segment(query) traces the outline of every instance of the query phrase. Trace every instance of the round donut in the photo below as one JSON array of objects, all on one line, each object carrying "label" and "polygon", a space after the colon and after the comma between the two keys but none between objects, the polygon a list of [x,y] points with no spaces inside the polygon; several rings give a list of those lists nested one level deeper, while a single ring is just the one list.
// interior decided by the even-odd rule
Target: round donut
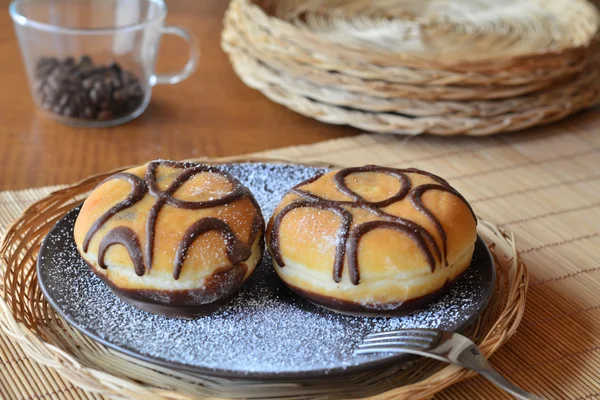
[{"label": "round donut", "polygon": [[252,273],[261,260],[264,249],[264,221],[259,207],[250,191],[235,178],[213,166],[195,163],[158,160],[111,176],[101,182],[85,201],[75,222],[74,237],[78,251],[96,275],[102,279],[121,299],[141,309],[152,313],[174,317],[191,318],[214,311],[232,297]]},{"label": "round donut", "polygon": [[380,316],[404,314],[432,301],[446,291],[464,272],[470,264],[477,236],[476,229],[477,220],[467,201],[443,179],[430,173],[416,169],[399,169],[369,165],[343,169],[320,174],[295,186],[283,198],[270,220],[267,232],[267,240],[277,274],[290,289],[313,302],[336,311],[355,315]]}]

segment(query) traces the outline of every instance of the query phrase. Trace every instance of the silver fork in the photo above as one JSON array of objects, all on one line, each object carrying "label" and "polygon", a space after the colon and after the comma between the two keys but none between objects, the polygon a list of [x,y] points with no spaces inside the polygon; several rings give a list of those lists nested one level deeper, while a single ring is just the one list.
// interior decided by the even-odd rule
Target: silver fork
[{"label": "silver fork", "polygon": [[461,366],[475,371],[497,386],[518,399],[527,400],[542,400],[542,398],[527,392],[508,381],[491,366],[472,341],[462,335],[441,330],[423,329],[408,329],[371,334],[367,336],[354,352],[354,355],[380,353],[407,353],[431,358]]}]

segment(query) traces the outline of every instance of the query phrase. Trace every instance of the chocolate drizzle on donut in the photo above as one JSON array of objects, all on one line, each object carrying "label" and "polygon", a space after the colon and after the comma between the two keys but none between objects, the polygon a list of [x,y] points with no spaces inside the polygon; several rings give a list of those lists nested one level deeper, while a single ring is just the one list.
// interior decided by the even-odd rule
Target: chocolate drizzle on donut
[{"label": "chocolate drizzle on donut", "polygon": [[429,221],[431,221],[442,240],[442,252],[446,266],[448,265],[447,256],[447,235],[440,222],[434,215],[423,203],[421,198],[424,193],[430,190],[444,191],[452,194],[458,197],[466,203],[469,207],[469,209],[475,220],[477,220],[473,211],[470,206],[462,196],[457,191],[450,187],[436,184],[424,184],[412,189],[410,193],[410,199],[411,203],[419,212],[427,217]]},{"label": "chocolate drizzle on donut", "polygon": [[131,184],[132,190],[126,198],[112,207],[97,219],[92,225],[84,238],[82,246],[83,251],[87,252],[91,239],[93,236],[108,220],[121,211],[133,205],[143,198],[146,191],[146,184],[142,179],[135,175],[125,172],[121,172],[111,176],[102,181],[98,186],[100,186],[109,181],[114,180],[126,180]]},{"label": "chocolate drizzle on donut", "polygon": [[112,246],[118,244],[123,245],[127,250],[134,265],[134,270],[138,276],[143,276],[145,272],[145,269],[141,247],[138,236],[131,228],[123,226],[113,228],[107,233],[100,242],[98,254],[98,264],[100,268],[105,269],[107,268],[104,260],[107,250]]},{"label": "chocolate drizzle on donut", "polygon": [[[129,227],[118,227],[111,230],[101,241],[98,256],[99,266],[105,270],[104,256],[109,247],[116,244],[121,244],[127,249],[134,265],[136,274],[141,276],[152,267],[154,247],[156,222],[159,214],[165,204],[181,209],[196,210],[218,207],[248,196],[259,214],[260,209],[252,194],[233,176],[212,166],[201,164],[162,160],[150,162],[147,167],[144,180],[133,174],[124,172],[113,175],[102,182],[98,186],[110,180],[119,179],[126,180],[132,184],[132,191],[126,199],[111,208],[94,222],[85,237],[82,248],[86,253],[92,237],[108,220],[121,211],[132,206],[143,198],[146,192],[156,199],[149,212],[146,224],[146,234],[145,253],[143,255],[138,237]],[[264,228],[263,217],[257,217],[253,222],[249,245],[244,244],[224,221],[213,217],[205,217],[192,224],[185,233],[178,247],[173,272],[174,279],[178,280],[190,246],[196,238],[208,231],[219,231],[224,238],[227,256],[234,266],[248,259],[252,255],[251,246]],[[213,173],[225,177],[232,186],[231,191],[222,197],[205,201],[186,201],[173,197],[175,192],[190,179],[201,173]],[[156,172],[159,165],[183,170],[165,190],[159,190],[156,178]]]},{"label": "chocolate drizzle on donut", "polygon": [[[283,208],[274,220],[273,227],[273,237],[276,236],[283,218],[292,210],[304,207],[317,208],[332,212],[341,218],[341,223],[337,238],[340,244],[347,241],[350,228],[352,221],[352,214],[343,208],[335,204],[330,203],[325,200],[321,199],[314,201],[300,201],[292,203]],[[340,282],[343,270],[344,256],[346,250],[344,246],[337,246],[334,264],[333,278],[335,282]],[[276,262],[281,266],[285,265],[280,252],[278,240],[271,240],[271,248]]]},{"label": "chocolate drizzle on donut", "polygon": [[[146,227],[147,235],[145,251],[146,253],[146,262],[150,270],[153,260],[154,239],[156,222],[159,212],[166,203],[177,208],[195,210],[216,207],[237,200],[245,195],[246,191],[242,185],[236,182],[235,178],[224,172],[207,165],[197,164],[183,171],[169,186],[165,191],[161,191],[158,187],[155,175],[159,165],[175,168],[185,168],[189,164],[171,161],[154,161],[148,164],[145,177],[148,187],[149,192],[156,200],[149,213]],[[214,200],[193,202],[180,200],[173,197],[173,194],[186,182],[194,176],[206,172],[217,173],[228,178],[233,185],[232,191],[225,196]]]},{"label": "chocolate drizzle on donut", "polygon": [[[391,168],[376,166],[364,166],[362,167],[347,168],[339,171],[335,174],[333,179],[339,191],[353,199],[355,204],[364,205],[377,208],[385,207],[403,199],[409,191],[411,187],[411,182],[410,178],[399,170]],[[377,202],[371,202],[366,200],[361,196],[350,189],[345,182],[345,178],[349,175],[357,173],[366,173],[364,172],[381,173],[397,178],[400,182],[401,186],[397,193],[385,200]]]},{"label": "chocolate drizzle on donut", "polygon": [[[371,165],[342,169],[332,177],[338,191],[353,199],[349,201],[324,199],[300,188],[319,179],[322,175],[316,176],[293,187],[289,192],[303,198],[284,207],[274,220],[270,243],[274,259],[280,267],[286,266],[280,251],[278,235],[281,223],[286,214],[292,210],[303,207],[325,209],[336,213],[342,220],[341,226],[338,232],[338,243],[333,271],[334,282],[340,282],[344,263],[344,255],[347,254],[350,281],[355,285],[360,284],[360,276],[358,258],[358,249],[361,238],[373,229],[390,229],[403,233],[415,242],[423,254],[433,273],[438,260],[448,266],[447,255],[447,235],[438,219],[423,203],[421,198],[424,193],[430,190],[444,191],[457,197],[467,205],[476,223],[477,221],[474,212],[466,200],[442,178],[427,172],[412,168],[408,169],[397,169]],[[375,202],[368,201],[348,187],[345,178],[354,173],[382,173],[398,179],[400,183],[400,188],[397,193],[384,200]],[[381,209],[406,198],[408,196],[414,208],[427,218],[435,228],[441,240],[441,247],[430,233],[422,226],[412,221],[387,213]],[[353,215],[343,207],[360,208],[380,217],[384,221],[371,221],[359,225],[350,230]],[[412,187],[412,182],[408,174],[418,174],[434,180],[437,184],[426,184]]]},{"label": "chocolate drizzle on donut", "polygon": [[251,247],[246,245],[240,241],[228,225],[223,221],[219,219],[211,217],[207,217],[199,220],[189,227],[186,231],[176,253],[175,266],[173,273],[173,277],[177,280],[180,276],[181,270],[187,256],[188,249],[196,239],[203,234],[210,231],[217,231],[222,235],[226,243],[226,247],[227,255],[232,265],[238,264],[248,259],[252,253]]},{"label": "chocolate drizzle on donut", "polygon": [[358,264],[358,248],[361,238],[367,233],[375,229],[391,229],[403,233],[413,240],[426,257],[429,264],[435,266],[435,261],[431,252],[420,234],[407,226],[396,222],[388,221],[370,221],[357,226],[352,231],[347,242],[348,262],[351,281],[356,285],[360,282],[360,278]]}]

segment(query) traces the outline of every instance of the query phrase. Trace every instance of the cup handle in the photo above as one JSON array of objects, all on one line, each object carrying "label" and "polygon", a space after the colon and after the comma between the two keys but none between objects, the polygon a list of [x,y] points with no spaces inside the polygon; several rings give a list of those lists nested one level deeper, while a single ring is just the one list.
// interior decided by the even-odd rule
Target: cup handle
[{"label": "cup handle", "polygon": [[196,69],[199,56],[199,51],[194,37],[186,30],[180,27],[172,26],[165,26],[161,28],[161,34],[170,34],[178,36],[184,39],[189,44],[189,59],[183,68],[179,71],[175,73],[157,74],[152,75],[149,83],[153,86],[157,84],[176,84],[188,78]]}]

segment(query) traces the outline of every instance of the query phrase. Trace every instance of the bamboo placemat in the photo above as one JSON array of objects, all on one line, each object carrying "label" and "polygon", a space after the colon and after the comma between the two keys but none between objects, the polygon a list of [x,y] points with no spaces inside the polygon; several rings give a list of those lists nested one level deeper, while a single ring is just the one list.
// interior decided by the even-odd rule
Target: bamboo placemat
[{"label": "bamboo placemat", "polygon": [[[516,335],[492,357],[492,362],[507,377],[523,387],[548,398],[561,399],[600,399],[600,278],[599,250],[600,240],[600,110],[596,109],[554,125],[516,134],[482,138],[398,137],[374,135],[363,135],[310,145],[263,152],[259,156],[289,159],[299,162],[319,161],[343,165],[374,163],[393,166],[412,166],[429,170],[445,177],[468,198],[479,216],[516,232],[521,252],[530,272],[531,282],[525,315]],[[75,388],[50,370],[36,365],[4,335],[0,333],[0,399],[83,399],[100,397]],[[8,223],[30,203],[50,193],[55,187],[12,192],[0,192],[0,236]],[[478,377],[460,383],[438,395],[438,399],[499,399],[507,397],[482,379]]]}]

